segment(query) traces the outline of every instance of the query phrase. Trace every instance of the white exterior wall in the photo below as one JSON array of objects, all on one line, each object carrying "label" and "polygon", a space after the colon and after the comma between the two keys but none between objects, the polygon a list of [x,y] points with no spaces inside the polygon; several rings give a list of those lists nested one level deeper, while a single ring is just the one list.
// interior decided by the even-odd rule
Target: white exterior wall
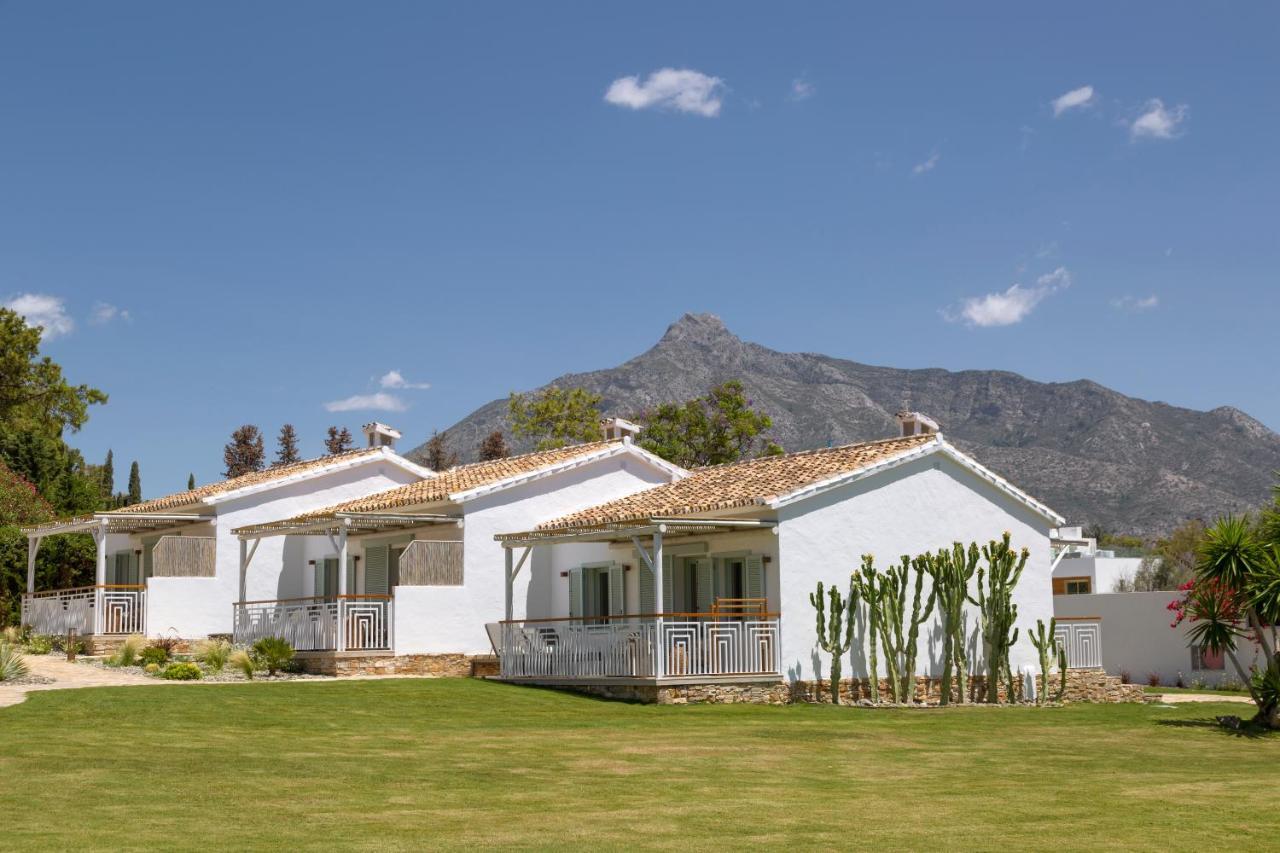
[{"label": "white exterior wall", "polygon": [[[494,539],[494,535],[532,529],[540,523],[670,481],[670,473],[630,454],[606,458],[469,501],[464,506],[464,585],[460,587],[397,587],[395,609],[396,654],[466,653],[483,654],[492,650],[483,625],[503,619],[505,606],[505,551]],[[546,606],[548,582],[554,578],[565,558],[553,556],[551,546],[537,548],[517,578],[514,593],[514,616],[519,619]]]},{"label": "white exterior wall", "polygon": [[[1113,675],[1128,674],[1134,683],[1147,683],[1149,674],[1158,674],[1163,685],[1175,685],[1180,673],[1186,683],[1197,677],[1213,687],[1225,677],[1239,683],[1240,677],[1228,658],[1224,670],[1195,671],[1187,633],[1190,624],[1185,622],[1177,628],[1170,627],[1174,616],[1166,606],[1181,595],[1175,591],[1151,592],[1055,596],[1054,601],[1055,615],[1059,617],[1100,617],[1102,660],[1106,673]],[[1252,641],[1242,640],[1236,655],[1247,671],[1252,664],[1264,665],[1260,650]]]},{"label": "white exterior wall", "polygon": [[[847,590],[851,573],[859,567],[862,553],[872,553],[880,569],[899,561],[902,554],[917,554],[949,546],[956,541],[985,543],[1009,530],[1014,548],[1029,547],[1032,553],[1014,595],[1018,608],[1019,641],[1011,651],[1010,664],[1015,671],[1039,661],[1026,633],[1040,618],[1047,624],[1053,614],[1048,533],[1052,522],[943,455],[933,454],[887,472],[779,509],[778,533],[780,556],[783,672],[793,680],[828,676],[830,657],[815,645],[814,612],[808,598],[819,580]],[[933,618],[920,629],[919,674],[940,675],[941,625],[935,611]],[[982,664],[977,607],[968,607],[971,644],[968,655],[972,671],[979,672]],[[865,638],[855,636],[854,648],[845,661],[845,675],[865,677]],[[883,651],[879,652],[880,677],[885,677]]]},{"label": "white exterior wall", "polygon": [[[148,635],[174,635],[192,639],[205,637],[212,633],[231,633],[233,621],[233,603],[239,599],[240,541],[231,531],[244,526],[280,520],[419,480],[416,474],[386,459],[376,457],[361,464],[295,482],[283,484],[215,506],[216,574],[214,578],[151,578],[148,582]],[[274,537],[262,539],[247,572],[247,600],[288,598],[305,595],[305,571],[287,569],[313,553],[333,551],[324,537]]]},{"label": "white exterior wall", "polygon": [[1131,580],[1142,562],[1142,557],[1128,558],[1093,556],[1076,556],[1066,555],[1059,562],[1053,573],[1053,578],[1068,578],[1087,577],[1091,579],[1092,591],[1096,593],[1113,593],[1117,581],[1123,576]]}]

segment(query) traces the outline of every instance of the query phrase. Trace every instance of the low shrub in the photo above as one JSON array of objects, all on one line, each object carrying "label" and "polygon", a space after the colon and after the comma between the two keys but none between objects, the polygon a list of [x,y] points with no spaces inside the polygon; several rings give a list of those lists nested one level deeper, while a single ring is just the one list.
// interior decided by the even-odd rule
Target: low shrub
[{"label": "low shrub", "polygon": [[126,637],[114,655],[110,656],[106,662],[113,666],[133,666],[139,663],[139,658],[146,644],[145,638],[137,634]]},{"label": "low shrub", "polygon": [[141,651],[140,660],[144,666],[151,664],[161,665],[169,662],[170,658],[170,654],[168,650],[160,646],[152,644]]},{"label": "low shrub", "polygon": [[231,652],[231,644],[225,640],[212,638],[197,645],[195,652],[195,657],[215,672],[221,672],[226,665]]},{"label": "low shrub", "polygon": [[150,675],[154,675],[160,671],[160,664],[152,662],[154,663],[149,663],[144,666],[144,671]]},{"label": "low shrub", "polygon": [[237,650],[228,657],[228,663],[240,671],[251,681],[254,677],[254,673],[256,666],[253,657],[245,650]]},{"label": "low shrub", "polygon": [[28,627],[10,626],[6,626],[0,636],[0,641],[8,645],[13,646],[25,645],[30,635],[30,631]]},{"label": "low shrub", "polygon": [[197,680],[202,678],[203,674],[200,668],[196,664],[188,662],[176,662],[168,665],[161,674],[161,677],[170,680]]},{"label": "low shrub", "polygon": [[1154,687],[1160,686],[1161,682],[1161,678],[1159,674],[1151,671],[1147,676],[1147,681],[1149,686]]},{"label": "low shrub", "polygon": [[255,642],[252,648],[252,655],[256,663],[262,668],[266,669],[270,676],[276,675],[278,671],[286,668],[293,660],[295,653],[293,648],[286,640],[276,637],[265,637]]},{"label": "low shrub", "polygon": [[1187,686],[1194,690],[1203,690],[1208,687],[1207,683],[1203,677],[1195,676],[1190,679]]},{"label": "low shrub", "polygon": [[159,637],[151,641],[150,646],[164,649],[171,660],[174,657],[181,642],[180,638],[172,637]]},{"label": "low shrub", "polygon": [[1175,683],[1175,686],[1179,688],[1184,688],[1187,686],[1184,681],[1183,675],[1181,671],[1178,671]]},{"label": "low shrub", "polygon": [[1131,684],[1132,682],[1131,673],[1127,670],[1121,670],[1119,675],[1122,684]]},{"label": "low shrub", "polygon": [[50,635],[53,651],[63,652],[68,655],[68,659],[74,659],[75,655],[86,653],[87,647],[84,641],[73,635],[60,635]]},{"label": "low shrub", "polygon": [[1217,689],[1230,691],[1247,692],[1246,686],[1235,677],[1227,675],[1222,678],[1219,683]]},{"label": "low shrub", "polygon": [[12,680],[26,675],[29,670],[19,647],[6,642],[0,644],[0,682]]},{"label": "low shrub", "polygon": [[48,635],[31,635],[27,640],[25,646],[27,653],[35,655],[42,655],[52,653],[54,645],[54,638]]}]

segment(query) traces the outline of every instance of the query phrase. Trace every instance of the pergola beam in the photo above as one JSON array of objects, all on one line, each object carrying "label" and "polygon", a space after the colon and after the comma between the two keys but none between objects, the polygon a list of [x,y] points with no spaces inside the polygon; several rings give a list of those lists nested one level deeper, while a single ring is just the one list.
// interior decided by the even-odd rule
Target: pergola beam
[{"label": "pergola beam", "polygon": [[306,519],[286,520],[242,527],[231,531],[242,539],[257,539],[271,536],[294,535],[325,535],[331,537],[341,530],[347,530],[350,535],[408,529],[415,527],[443,524],[455,524],[462,527],[463,521],[460,516],[435,514],[373,513],[339,513],[332,515]]},{"label": "pergola beam", "polygon": [[580,528],[564,528],[541,531],[535,530],[510,534],[500,534],[494,537],[503,547],[511,548],[570,542],[604,542],[619,543],[634,542],[638,539],[666,534],[670,536],[685,536],[744,530],[768,529],[776,527],[776,522],[762,519],[662,518],[655,517],[628,523],[620,523]]}]

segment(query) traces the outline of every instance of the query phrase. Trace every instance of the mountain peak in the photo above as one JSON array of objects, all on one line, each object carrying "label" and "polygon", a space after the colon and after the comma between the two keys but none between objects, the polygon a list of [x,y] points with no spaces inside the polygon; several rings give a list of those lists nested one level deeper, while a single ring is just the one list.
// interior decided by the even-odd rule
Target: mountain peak
[{"label": "mountain peak", "polygon": [[708,344],[729,341],[740,341],[725,325],[717,315],[706,313],[698,314],[686,313],[669,327],[659,343],[663,344],[680,343]]}]

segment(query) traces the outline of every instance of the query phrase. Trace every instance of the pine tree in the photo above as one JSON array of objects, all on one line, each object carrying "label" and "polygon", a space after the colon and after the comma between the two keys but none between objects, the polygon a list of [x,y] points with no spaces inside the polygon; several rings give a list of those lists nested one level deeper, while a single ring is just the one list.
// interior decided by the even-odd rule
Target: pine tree
[{"label": "pine tree", "polygon": [[283,465],[298,462],[301,458],[298,449],[296,432],[294,426],[286,423],[281,428],[277,439],[278,447],[273,465]]},{"label": "pine tree", "polygon": [[110,501],[114,491],[114,475],[113,450],[109,449],[104,463],[100,471],[102,484],[102,493],[104,500]]},{"label": "pine tree", "polygon": [[327,437],[324,442],[328,455],[334,455],[339,454],[351,449],[353,445],[353,440],[349,430],[345,427],[340,429],[336,426],[330,426],[327,431]]},{"label": "pine tree", "polygon": [[190,473],[187,484],[187,490],[194,490],[196,487],[196,483],[195,478],[193,473]]},{"label": "pine tree", "polygon": [[495,430],[483,439],[478,448],[478,456],[480,461],[492,461],[506,458],[511,454],[501,430]]},{"label": "pine tree", "polygon": [[444,471],[457,465],[459,460],[457,454],[449,450],[446,443],[446,433],[434,432],[425,446],[424,456],[425,464],[434,471]]},{"label": "pine tree", "polygon": [[263,438],[257,426],[245,424],[232,433],[231,440],[224,448],[224,463],[226,467],[224,475],[228,479],[249,473],[263,470],[265,453]]},{"label": "pine tree", "polygon": [[142,492],[139,465],[136,460],[131,463],[128,485],[127,506],[142,502]]}]

